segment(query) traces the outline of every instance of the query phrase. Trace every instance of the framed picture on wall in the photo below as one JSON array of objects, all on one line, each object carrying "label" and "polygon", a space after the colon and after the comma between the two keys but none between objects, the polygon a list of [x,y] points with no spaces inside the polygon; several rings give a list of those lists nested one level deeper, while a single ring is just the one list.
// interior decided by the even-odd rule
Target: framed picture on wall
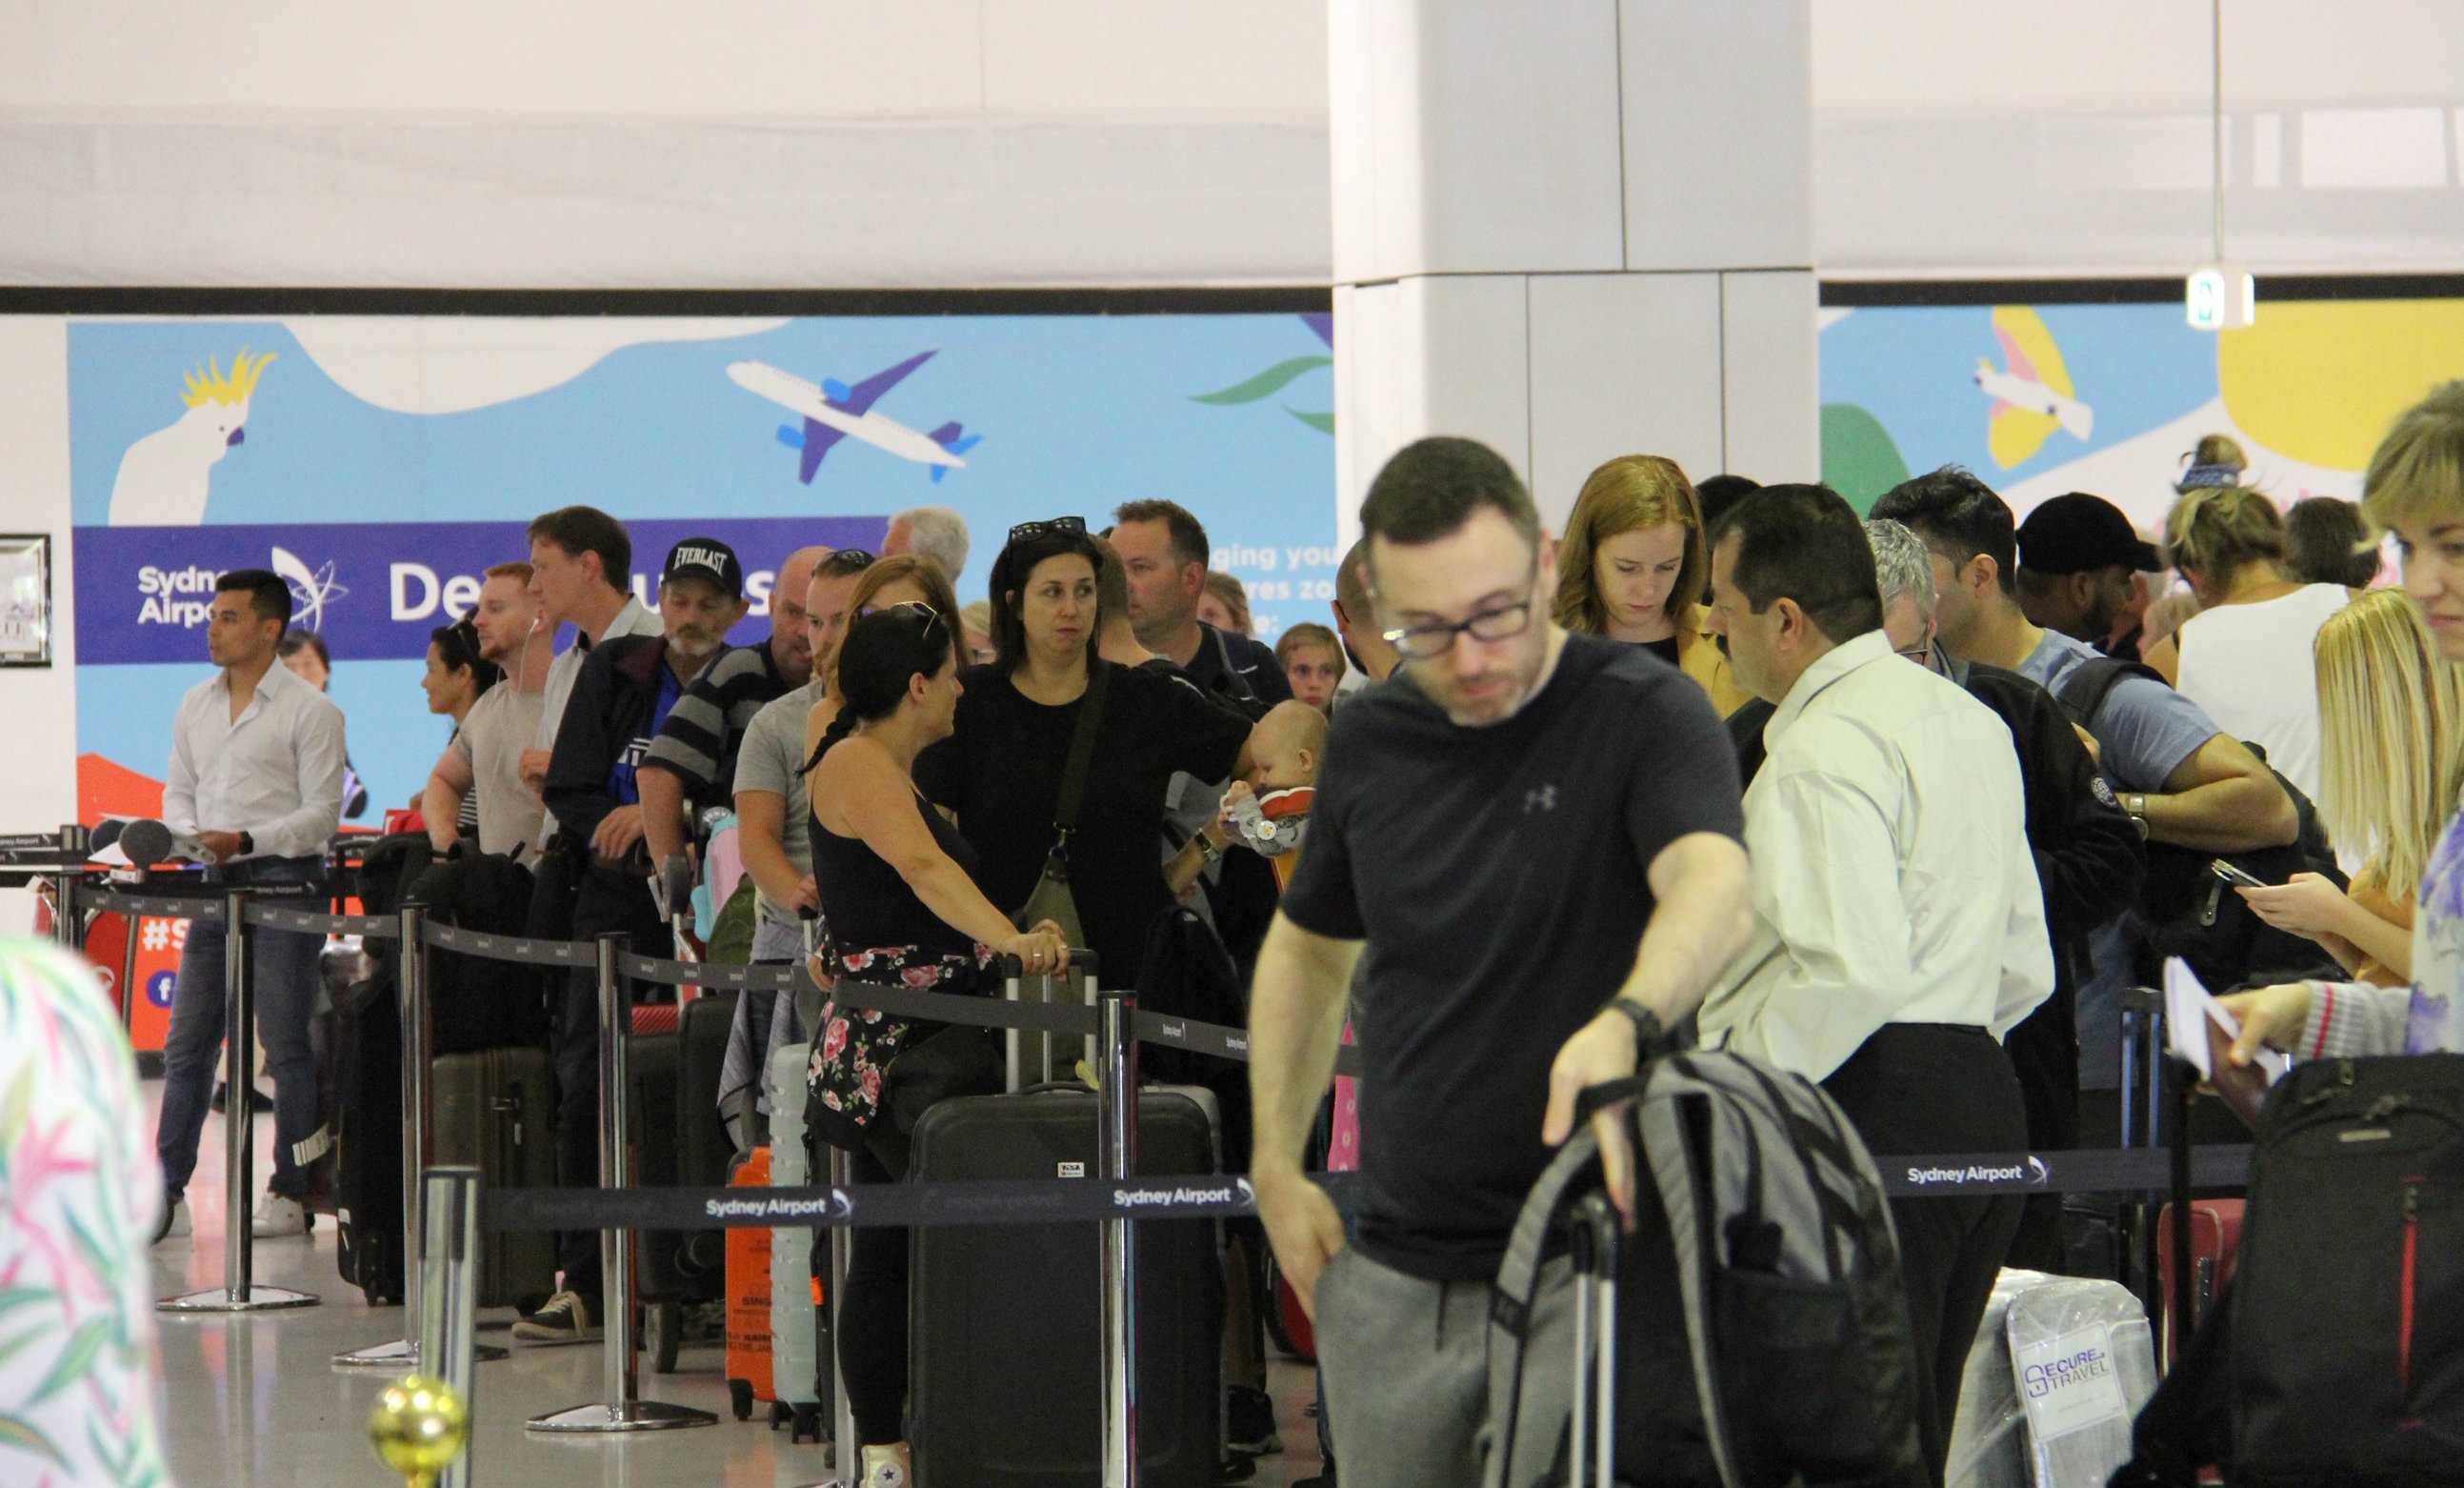
[{"label": "framed picture on wall", "polygon": [[51,626],[50,537],[46,535],[0,534],[0,666],[51,666]]}]

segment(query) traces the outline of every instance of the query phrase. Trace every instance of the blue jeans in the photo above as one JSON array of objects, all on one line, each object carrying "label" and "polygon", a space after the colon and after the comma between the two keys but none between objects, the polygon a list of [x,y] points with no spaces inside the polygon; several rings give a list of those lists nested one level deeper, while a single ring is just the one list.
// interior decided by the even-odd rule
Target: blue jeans
[{"label": "blue jeans", "polygon": [[[308,1175],[291,1160],[291,1144],[314,1135],[319,1123],[319,1073],[310,1039],[323,938],[316,935],[275,931],[259,926],[250,930],[256,1032],[275,1085],[275,1160],[270,1189],[294,1198],[305,1196]],[[191,920],[181,958],[164,1055],[165,1089],[156,1143],[169,1194],[182,1194],[195,1166],[199,1140],[209,1110],[226,1022],[225,926]],[[305,882],[316,877],[317,858],[253,858],[211,871],[212,879],[228,885]],[[253,1071],[243,1070],[231,1092],[227,1120],[245,1120]]]}]

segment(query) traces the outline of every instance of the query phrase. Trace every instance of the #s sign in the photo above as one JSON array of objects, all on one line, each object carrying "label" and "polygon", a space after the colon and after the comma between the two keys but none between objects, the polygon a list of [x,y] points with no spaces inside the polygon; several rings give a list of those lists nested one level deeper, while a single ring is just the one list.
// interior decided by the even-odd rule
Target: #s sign
[{"label": "#s sign", "polygon": [[2202,266],[2187,278],[2185,294],[2186,322],[2193,329],[2207,331],[2246,328],[2255,322],[2255,296],[2254,276],[2221,266]]}]

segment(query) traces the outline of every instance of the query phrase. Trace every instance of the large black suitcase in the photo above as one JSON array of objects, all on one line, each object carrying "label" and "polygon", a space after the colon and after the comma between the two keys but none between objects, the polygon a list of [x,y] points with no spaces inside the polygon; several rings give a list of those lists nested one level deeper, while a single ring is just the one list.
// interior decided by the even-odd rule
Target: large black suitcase
[{"label": "large black suitcase", "polygon": [[334,1089],[332,1197],[338,1232],[337,1263],[341,1279],[360,1287],[371,1305],[396,1304],[405,1297],[403,1133],[401,1073],[401,1028],[394,967],[389,959],[379,959],[372,976],[346,988],[338,1002],[332,1027]]},{"label": "large black suitcase", "polygon": [[[1088,1225],[933,1227],[912,1232],[908,1438],[918,1481],[983,1488],[1079,1488],[1100,1477],[1102,1415],[1099,1343],[1099,1232]],[[1151,1488],[1193,1488],[1215,1481],[1221,1463],[1221,1360],[1223,1300],[1219,1225],[1209,1220],[1148,1220],[1137,1223],[1134,1277],[1140,1480]],[[909,1179],[932,1182],[1093,1175],[1097,1170],[1095,1097],[1082,1088],[945,1100],[928,1110],[913,1131]],[[1187,1095],[1148,1090],[1139,1098],[1138,1169],[1144,1176],[1216,1172],[1218,1139],[1206,1111]]]},{"label": "large black suitcase", "polygon": [[[434,1062],[432,1083],[434,1128],[430,1141],[436,1164],[479,1166],[485,1188],[554,1187],[556,1152],[549,1059],[544,1052],[528,1046],[450,1055]],[[487,1232],[480,1234],[479,1306],[530,1305],[553,1293],[556,1268],[555,1235],[546,1232]]]},{"label": "large black suitcase", "polygon": [[[715,1062],[700,1081],[688,1077],[686,1051],[722,1057],[734,991],[697,998],[685,1009],[682,1033],[634,1033],[627,1048],[627,1066],[633,1182],[637,1187],[727,1186],[732,1149],[719,1120],[715,1098],[718,1079]],[[724,1232],[642,1232],[638,1246],[638,1296],[645,1301],[706,1302],[718,1300],[724,1293]]]}]

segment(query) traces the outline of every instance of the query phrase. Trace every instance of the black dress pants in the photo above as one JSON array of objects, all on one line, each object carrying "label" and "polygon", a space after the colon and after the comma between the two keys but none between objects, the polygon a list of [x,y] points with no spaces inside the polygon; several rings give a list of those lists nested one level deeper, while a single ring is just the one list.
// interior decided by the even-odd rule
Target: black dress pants
[{"label": "black dress pants", "polygon": [[[2027,1138],[2025,1110],[2016,1076],[2002,1047],[1983,1028],[1893,1023],[1876,1033],[1822,1084],[1851,1119],[1882,1167],[1893,1155],[2007,1152],[2025,1149]],[[2019,1194],[1979,1194],[1893,1199],[1891,1206],[1911,1313],[1921,1385],[1929,1390],[1919,1417],[1933,1480],[1942,1480],[1967,1358],[2025,1207]]]}]

